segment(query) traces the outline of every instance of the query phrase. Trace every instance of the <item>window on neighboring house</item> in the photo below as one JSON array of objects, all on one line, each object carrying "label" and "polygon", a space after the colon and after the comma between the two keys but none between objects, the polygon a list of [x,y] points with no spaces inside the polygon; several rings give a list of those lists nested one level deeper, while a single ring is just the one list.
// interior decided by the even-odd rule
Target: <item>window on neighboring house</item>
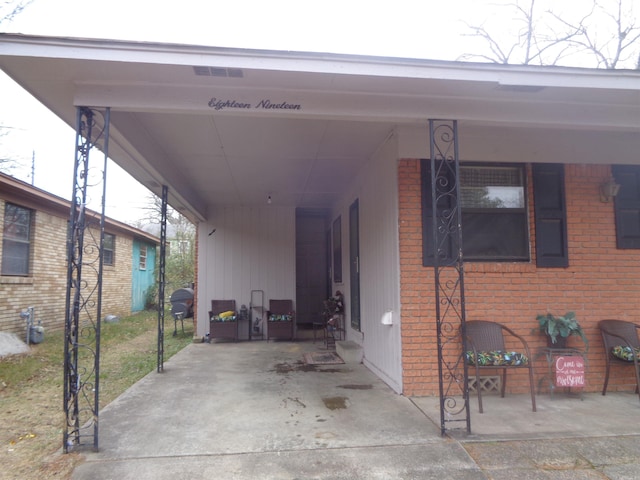
[{"label": "window on neighboring house", "polygon": [[[529,261],[529,242],[524,165],[472,164],[462,164],[459,169],[460,199],[462,218],[464,259],[470,261]],[[423,260],[424,265],[433,265],[432,209],[430,161],[425,159],[422,163],[423,233],[424,243]],[[440,256],[450,258],[454,250],[453,235],[443,247]],[[436,208],[436,215],[446,215],[446,211],[452,207],[444,196]]]},{"label": "window on neighboring house", "polygon": [[29,272],[31,241],[32,210],[9,203],[5,203],[3,240],[2,261],[2,275],[15,276],[28,276]]},{"label": "window on neighboring house", "polygon": [[147,266],[147,246],[145,245],[141,245],[140,247],[139,268],[141,270],[146,270]]},{"label": "window on neighboring house", "polygon": [[115,236],[111,234],[106,233],[104,234],[103,253],[103,265],[114,265],[115,255]]},{"label": "window on neighboring house", "polygon": [[612,171],[615,181],[620,185],[620,189],[614,201],[615,218],[616,226],[617,249],[640,249],[640,166],[634,165],[616,165],[612,167]]}]

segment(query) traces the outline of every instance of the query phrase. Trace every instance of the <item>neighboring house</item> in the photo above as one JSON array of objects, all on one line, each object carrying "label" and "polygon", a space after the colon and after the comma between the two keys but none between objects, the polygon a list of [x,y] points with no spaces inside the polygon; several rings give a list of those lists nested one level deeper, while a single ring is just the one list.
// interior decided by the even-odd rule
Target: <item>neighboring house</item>
[{"label": "neighboring house", "polygon": [[[48,329],[59,330],[64,328],[67,268],[67,236],[70,211],[70,202],[7,175],[0,173],[0,236],[2,240],[0,247],[0,331],[22,334],[25,330],[25,321],[19,316],[22,310],[31,306],[35,307],[35,319]],[[143,309],[146,291],[154,282],[155,251],[159,239],[116,220],[106,218],[105,225],[102,311],[103,315],[127,316],[136,311]],[[100,229],[90,227],[87,238],[95,238]],[[97,213],[89,212],[97,223]]]},{"label": "neighboring house", "polygon": [[[462,201],[466,318],[496,320],[509,325],[538,349],[545,341],[533,331],[538,313],[575,311],[589,337],[587,389],[595,392],[603,386],[604,354],[596,325],[602,318],[640,319],[640,71],[614,71],[433,61],[60,38],[0,35],[0,68],[75,128],[76,106],[111,107],[110,156],[157,195],[166,184],[169,203],[197,225],[196,334],[208,334],[211,299],[235,299],[237,304],[255,305],[254,291],[263,292],[266,305],[270,299],[295,299],[299,323],[317,321],[323,297],[339,289],[345,296],[346,338],[363,346],[365,364],[399,394],[438,395],[439,387],[436,340],[436,314],[431,225],[425,159],[430,157],[429,119],[457,120]],[[622,186],[615,200],[601,201],[600,186],[612,176]],[[612,379],[612,388],[624,389],[634,382],[632,372],[624,372]],[[515,376],[508,389],[526,391],[525,379]],[[537,359],[537,381],[546,374],[546,364]]]}]

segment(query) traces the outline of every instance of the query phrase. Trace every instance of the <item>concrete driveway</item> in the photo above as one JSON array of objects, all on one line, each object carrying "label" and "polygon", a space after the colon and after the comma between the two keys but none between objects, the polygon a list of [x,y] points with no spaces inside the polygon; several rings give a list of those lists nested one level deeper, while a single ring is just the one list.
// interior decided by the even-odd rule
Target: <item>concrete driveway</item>
[{"label": "concrete driveway", "polygon": [[[629,473],[640,476],[640,402],[635,394],[585,395],[585,399],[538,395],[538,413],[531,412],[529,398],[516,396],[504,399],[486,396],[485,414],[479,415],[472,400],[472,435],[440,436],[438,398],[407,398],[396,394],[362,364],[308,365],[302,360],[305,352],[325,352],[320,342],[255,342],[192,344],[165,363],[165,373],[151,373],[100,412],[100,452],[85,451],[85,461],[74,471],[73,480],[95,479],[405,479],[568,478],[630,478]],[[581,476],[552,476],[555,471],[576,473],[577,468]],[[612,406],[616,415],[594,421]],[[578,437],[583,441],[580,451],[570,449]],[[560,442],[563,448],[549,449],[552,441]],[[554,462],[563,468],[549,469]]]}]

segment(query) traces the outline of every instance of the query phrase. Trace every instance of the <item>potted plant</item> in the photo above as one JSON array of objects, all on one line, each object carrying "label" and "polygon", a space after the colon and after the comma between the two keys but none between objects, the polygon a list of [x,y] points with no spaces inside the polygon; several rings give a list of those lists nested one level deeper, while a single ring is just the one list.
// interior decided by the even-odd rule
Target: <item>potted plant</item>
[{"label": "potted plant", "polygon": [[334,296],[330,297],[324,301],[324,307],[323,314],[326,320],[326,324],[328,331],[333,332],[341,328],[341,317],[344,312],[344,297],[341,291],[337,290]]},{"label": "potted plant", "polygon": [[548,346],[552,348],[565,348],[569,336],[574,335],[580,336],[588,350],[588,340],[576,317],[574,312],[568,312],[563,316],[556,316],[550,313],[545,314],[541,314],[536,317],[539,325],[539,330],[547,335],[548,339]]},{"label": "potted plant", "polygon": [[324,301],[324,307],[323,314],[327,320],[330,320],[334,315],[339,314],[339,315],[344,313],[344,297],[341,291],[337,290],[334,296],[330,297]]}]

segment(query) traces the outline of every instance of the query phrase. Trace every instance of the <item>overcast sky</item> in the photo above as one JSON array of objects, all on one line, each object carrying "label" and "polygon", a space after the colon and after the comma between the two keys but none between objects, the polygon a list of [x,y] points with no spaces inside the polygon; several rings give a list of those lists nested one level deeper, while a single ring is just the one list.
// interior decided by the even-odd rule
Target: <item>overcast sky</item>
[{"label": "overcast sky", "polygon": [[[468,24],[506,31],[515,27],[512,10],[504,6],[516,0],[397,0],[393,2],[377,0],[325,0],[321,2],[298,0],[184,0],[177,2],[150,0],[110,0],[104,3],[93,0],[35,0],[12,22],[0,25],[0,31],[39,35],[81,37],[192,44],[228,47],[360,54],[382,56],[454,60],[464,53],[481,52],[487,47],[482,40],[469,36]],[[75,133],[0,72],[0,125],[10,128],[11,133],[0,140],[0,155],[17,157],[29,167],[16,176],[29,182],[31,158],[35,151],[35,185],[65,198],[70,198]],[[107,215],[129,222],[141,215],[136,208],[145,203],[146,190],[133,183],[114,166],[108,171]],[[589,2],[585,0],[538,0],[541,9],[551,4],[557,10],[570,7],[573,11]],[[126,201],[112,191],[113,187],[129,192]],[[628,0],[635,5],[640,0]]]}]

